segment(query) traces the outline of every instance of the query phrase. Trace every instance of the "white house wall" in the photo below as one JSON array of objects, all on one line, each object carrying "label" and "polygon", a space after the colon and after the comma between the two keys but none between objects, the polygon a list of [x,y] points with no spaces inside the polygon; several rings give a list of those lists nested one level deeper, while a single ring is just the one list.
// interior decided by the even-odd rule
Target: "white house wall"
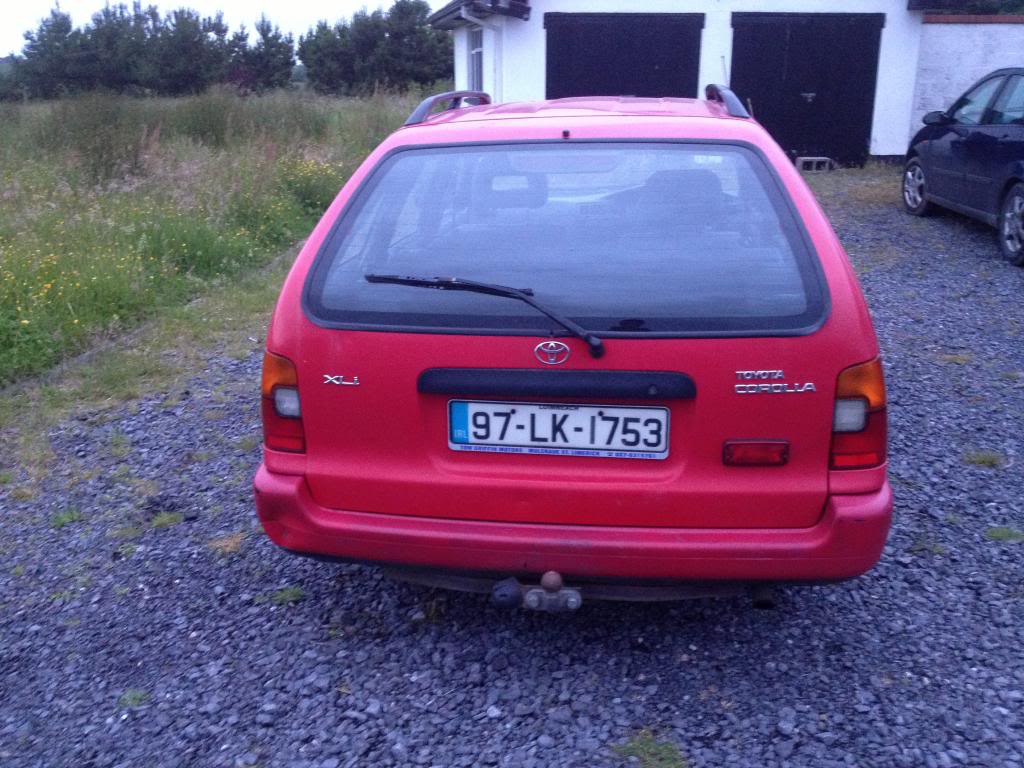
[{"label": "white house wall", "polygon": [[469,79],[469,31],[467,27],[458,27],[453,32],[454,58],[453,64],[455,87],[463,89],[468,88]]},{"label": "white house wall", "polygon": [[968,88],[985,74],[999,68],[1024,66],[1024,23],[1009,23],[1003,24],[925,23],[922,32],[919,69],[913,104],[913,129],[920,127],[921,117],[929,111],[946,109]]},{"label": "white house wall", "polygon": [[[544,28],[544,14],[548,12],[605,12],[704,13],[705,19],[701,47],[699,81],[701,89],[708,83],[727,82],[732,55],[732,12],[801,12],[885,13],[887,17],[881,34],[878,81],[876,90],[870,148],[873,155],[897,155],[905,152],[911,122],[912,96],[915,85],[922,14],[906,11],[906,0],[848,0],[840,5],[831,0],[754,1],[750,0],[653,0],[627,5],[618,0],[531,0],[531,18],[528,22],[501,17],[489,17],[490,29],[485,29],[484,87],[499,101],[528,101],[544,99],[546,87],[546,32]],[[468,84],[468,70],[460,66],[457,52],[456,67],[456,85],[461,88]],[[467,51],[466,33],[456,32],[456,47]],[[504,52],[495,59],[495,50]]]}]

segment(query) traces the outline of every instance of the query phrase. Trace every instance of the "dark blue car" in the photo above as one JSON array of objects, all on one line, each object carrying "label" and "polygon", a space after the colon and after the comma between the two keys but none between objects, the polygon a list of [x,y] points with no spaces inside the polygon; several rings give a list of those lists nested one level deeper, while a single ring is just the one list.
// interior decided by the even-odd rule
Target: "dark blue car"
[{"label": "dark blue car", "polygon": [[1005,258],[1017,265],[1024,265],[1024,68],[1000,69],[984,77],[955,102],[949,110],[930,112],[923,117],[924,126],[914,137],[908,150],[902,190],[905,209],[913,215],[925,215],[936,205],[976,218],[997,228],[999,245]]}]

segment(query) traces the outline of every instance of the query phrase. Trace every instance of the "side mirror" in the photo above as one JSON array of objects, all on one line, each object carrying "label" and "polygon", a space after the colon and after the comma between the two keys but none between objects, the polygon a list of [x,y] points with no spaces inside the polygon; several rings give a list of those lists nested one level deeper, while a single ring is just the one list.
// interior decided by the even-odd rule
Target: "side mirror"
[{"label": "side mirror", "polygon": [[946,113],[942,111],[932,111],[924,115],[922,122],[926,125],[946,125],[953,122],[950,116]]}]

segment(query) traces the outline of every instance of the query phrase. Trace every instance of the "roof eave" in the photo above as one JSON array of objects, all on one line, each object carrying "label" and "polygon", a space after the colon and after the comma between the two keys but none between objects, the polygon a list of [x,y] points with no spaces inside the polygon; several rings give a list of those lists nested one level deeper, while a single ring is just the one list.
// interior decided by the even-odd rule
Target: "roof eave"
[{"label": "roof eave", "polygon": [[528,20],[530,16],[530,6],[528,0],[453,0],[428,17],[428,23],[435,28],[449,30],[470,24],[462,15],[463,7],[472,15],[479,18],[484,18],[494,15],[504,16],[524,20]]}]

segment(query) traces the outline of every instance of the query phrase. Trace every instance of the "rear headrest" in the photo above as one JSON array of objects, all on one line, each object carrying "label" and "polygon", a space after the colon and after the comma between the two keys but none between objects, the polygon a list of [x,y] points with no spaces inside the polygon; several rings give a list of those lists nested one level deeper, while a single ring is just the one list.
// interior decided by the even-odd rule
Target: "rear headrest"
[{"label": "rear headrest", "polygon": [[517,208],[539,208],[546,204],[548,197],[547,175],[540,173],[511,171],[513,170],[479,174],[474,185],[474,203],[486,210]]},{"label": "rear headrest", "polygon": [[650,176],[644,187],[645,194],[664,196],[670,198],[717,197],[722,195],[722,186],[718,175],[711,171],[703,169],[689,169],[685,170],[671,170],[657,171]]}]

